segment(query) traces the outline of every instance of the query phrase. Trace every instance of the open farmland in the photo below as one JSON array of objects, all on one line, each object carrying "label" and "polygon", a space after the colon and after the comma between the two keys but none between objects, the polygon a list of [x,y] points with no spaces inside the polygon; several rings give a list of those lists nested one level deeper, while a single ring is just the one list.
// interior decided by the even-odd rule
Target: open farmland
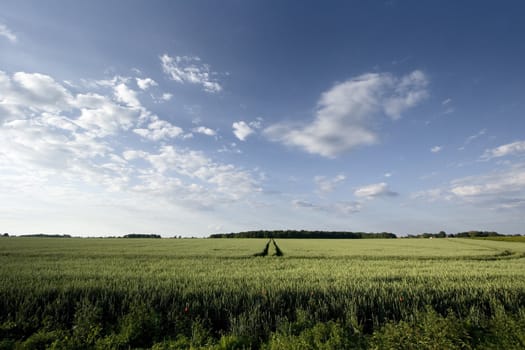
[{"label": "open farmland", "polygon": [[520,349],[525,347],[525,244],[518,242],[463,239],[349,239],[345,240],[285,239],[275,240],[285,256],[273,256],[276,247],[269,245],[269,256],[255,257],[269,241],[262,239],[104,239],[2,238],[0,242],[0,332],[2,348],[148,348],[163,349],[210,348],[221,349],[264,348],[268,349],[347,348],[412,348],[416,349],[491,348]]}]

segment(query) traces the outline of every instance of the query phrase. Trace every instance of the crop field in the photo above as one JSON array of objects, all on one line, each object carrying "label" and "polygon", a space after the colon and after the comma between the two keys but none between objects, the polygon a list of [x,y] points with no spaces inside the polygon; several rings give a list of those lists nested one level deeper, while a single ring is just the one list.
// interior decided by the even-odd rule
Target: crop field
[{"label": "crop field", "polygon": [[525,242],[460,239],[278,239],[271,241],[264,239],[122,239],[32,238],[0,238],[0,349],[191,349],[518,349],[525,349]]}]

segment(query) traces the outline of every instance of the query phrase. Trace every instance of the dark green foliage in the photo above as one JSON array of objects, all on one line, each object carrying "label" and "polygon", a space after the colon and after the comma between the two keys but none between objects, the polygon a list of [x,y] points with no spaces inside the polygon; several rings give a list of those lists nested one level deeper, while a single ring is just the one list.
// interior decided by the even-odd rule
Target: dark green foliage
[{"label": "dark green foliage", "polygon": [[[317,291],[305,294],[299,291],[283,291],[277,294],[264,290],[258,293],[217,294],[213,296],[205,292],[184,296],[164,290],[144,290],[124,296],[121,305],[115,304],[111,315],[106,315],[102,306],[92,302],[89,297],[68,292],[70,298],[80,297],[70,317],[66,314],[63,319],[73,319],[69,325],[57,318],[53,321],[45,317],[32,328],[26,328],[27,333],[20,335],[12,321],[2,323],[3,341],[0,348],[41,349],[118,349],[139,348],[168,349],[249,349],[253,348],[274,349],[450,349],[525,349],[525,309],[506,309],[503,302],[496,302],[497,298],[473,302],[471,306],[454,304],[446,295],[437,295],[433,307],[427,306],[420,308],[409,300],[397,301],[393,299],[381,300],[389,291],[376,295],[369,293],[362,299],[353,299],[351,304],[346,303],[344,295],[335,290]],[[140,301],[144,295],[148,295],[148,301]],[[165,303],[169,299],[175,301],[170,305]],[[192,300],[190,307],[184,300]],[[101,295],[101,300],[108,300],[106,296]],[[28,314],[18,318],[30,318]]]},{"label": "dark green foliage", "polygon": [[297,238],[320,239],[355,239],[378,238],[398,238],[395,234],[386,232],[378,233],[351,232],[341,231],[308,231],[300,230],[302,231],[290,230],[277,230],[275,231],[250,231],[235,233],[228,233],[214,234],[210,235],[210,238]]},{"label": "dark green foliage", "polygon": [[370,344],[371,349],[391,349],[395,348],[419,350],[420,349],[470,349],[470,337],[467,330],[459,319],[453,314],[444,317],[429,307],[425,312],[417,312],[411,318],[397,322],[389,321],[385,326],[374,332]]},{"label": "dark green foliage", "polygon": [[286,350],[291,349],[304,350],[327,349],[325,350],[338,349],[349,349],[352,345],[352,338],[345,330],[342,325],[333,321],[329,321],[325,323],[317,323],[310,327],[302,329],[298,334],[290,333],[286,332],[282,333],[278,332],[274,333],[267,344],[263,345],[262,349],[271,350]]}]

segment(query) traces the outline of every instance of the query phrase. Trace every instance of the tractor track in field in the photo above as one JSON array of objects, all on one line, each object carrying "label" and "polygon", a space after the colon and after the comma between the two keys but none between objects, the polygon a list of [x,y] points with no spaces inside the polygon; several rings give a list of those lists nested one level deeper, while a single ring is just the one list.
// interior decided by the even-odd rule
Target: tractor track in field
[{"label": "tractor track in field", "polygon": [[276,242],[273,238],[270,238],[266,244],[264,249],[260,252],[253,255],[256,257],[264,257],[269,255],[269,252],[272,244],[275,251],[271,256],[275,256],[280,257],[284,255],[283,251],[280,249]]}]

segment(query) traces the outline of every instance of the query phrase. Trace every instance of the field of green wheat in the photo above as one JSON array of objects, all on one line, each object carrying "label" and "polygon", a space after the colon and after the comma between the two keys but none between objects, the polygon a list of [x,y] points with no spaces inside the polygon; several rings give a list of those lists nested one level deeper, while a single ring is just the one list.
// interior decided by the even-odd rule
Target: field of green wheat
[{"label": "field of green wheat", "polygon": [[272,241],[261,239],[127,239],[33,238],[0,238],[0,349],[322,349],[525,349],[525,242],[464,239],[279,239]]}]

